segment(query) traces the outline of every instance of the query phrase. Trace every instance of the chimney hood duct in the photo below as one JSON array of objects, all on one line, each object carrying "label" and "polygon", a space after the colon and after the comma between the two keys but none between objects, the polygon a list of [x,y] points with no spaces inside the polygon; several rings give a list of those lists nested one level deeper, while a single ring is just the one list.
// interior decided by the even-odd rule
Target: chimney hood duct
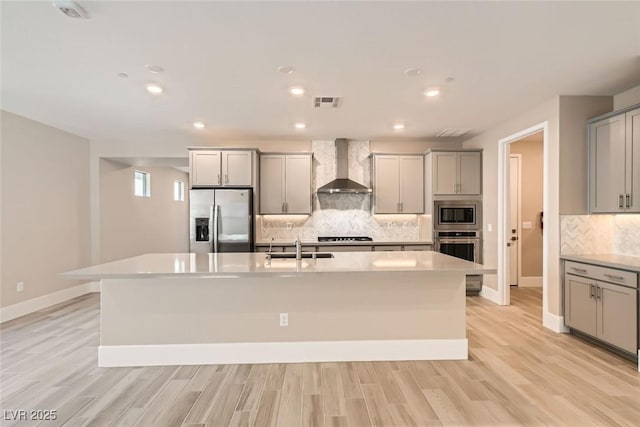
[{"label": "chimney hood duct", "polygon": [[371,189],[348,178],[348,141],[345,139],[335,139],[336,155],[336,159],[337,165],[336,169],[338,178],[318,188],[317,193],[324,194],[342,193],[361,194],[372,193]]}]

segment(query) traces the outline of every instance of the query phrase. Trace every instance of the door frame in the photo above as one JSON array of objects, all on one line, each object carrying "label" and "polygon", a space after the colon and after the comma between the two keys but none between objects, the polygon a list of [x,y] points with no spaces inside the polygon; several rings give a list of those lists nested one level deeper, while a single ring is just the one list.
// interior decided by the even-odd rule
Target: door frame
[{"label": "door frame", "polygon": [[[498,287],[498,305],[510,305],[510,291],[508,271],[508,257],[507,248],[508,224],[506,220],[509,206],[509,144],[535,133],[543,131],[543,212],[549,212],[550,203],[549,180],[550,151],[549,142],[549,127],[548,120],[501,139],[498,142],[498,251],[497,283]],[[549,262],[548,258],[549,248],[549,232],[543,232],[543,273],[542,283],[543,298],[542,309],[543,315],[548,312],[548,294]]]},{"label": "door frame", "polygon": [[[517,188],[517,206],[516,233],[518,239],[517,244],[517,283],[520,287],[522,276],[522,253],[521,236],[522,214],[521,195],[522,187],[521,183],[522,173],[522,154],[513,154],[509,153],[509,158],[513,157],[517,159],[518,163]],[[506,266],[509,267],[509,261]]]}]

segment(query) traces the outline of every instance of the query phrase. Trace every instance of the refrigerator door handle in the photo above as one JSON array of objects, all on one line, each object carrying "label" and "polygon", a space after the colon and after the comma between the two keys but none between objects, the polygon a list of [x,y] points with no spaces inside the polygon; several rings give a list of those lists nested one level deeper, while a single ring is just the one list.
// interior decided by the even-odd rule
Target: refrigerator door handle
[{"label": "refrigerator door handle", "polygon": [[212,252],[217,253],[218,251],[218,239],[219,213],[219,206],[216,204],[211,206],[212,215],[211,216],[213,219],[213,227],[212,248]]}]

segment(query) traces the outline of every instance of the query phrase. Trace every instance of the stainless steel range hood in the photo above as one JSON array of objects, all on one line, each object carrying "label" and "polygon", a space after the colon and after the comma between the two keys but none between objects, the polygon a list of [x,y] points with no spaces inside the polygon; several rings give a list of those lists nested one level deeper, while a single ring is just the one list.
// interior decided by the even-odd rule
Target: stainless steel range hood
[{"label": "stainless steel range hood", "polygon": [[318,188],[317,193],[325,194],[342,193],[350,193],[354,194],[367,193],[372,193],[371,189],[363,185],[348,178],[348,139],[336,139],[335,142],[337,168],[336,166],[337,177],[338,178]]}]

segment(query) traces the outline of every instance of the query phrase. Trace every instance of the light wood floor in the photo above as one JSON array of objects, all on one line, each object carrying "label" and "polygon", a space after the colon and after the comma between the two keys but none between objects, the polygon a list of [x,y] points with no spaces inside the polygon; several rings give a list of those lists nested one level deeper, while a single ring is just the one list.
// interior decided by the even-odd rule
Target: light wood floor
[{"label": "light wood floor", "polygon": [[[319,426],[540,425],[582,426],[589,425],[640,425],[640,375],[635,364],[569,335],[552,333],[541,327],[540,290],[528,288],[512,290],[512,307],[499,307],[479,297],[468,297],[468,330],[470,357],[468,361],[327,363],[126,368],[98,368],[99,297],[91,295],[6,323],[1,328],[1,410],[33,409],[57,410],[57,420],[40,425],[201,426]],[[21,421],[18,425],[33,425],[37,423]],[[10,420],[1,425],[14,425]]]}]

